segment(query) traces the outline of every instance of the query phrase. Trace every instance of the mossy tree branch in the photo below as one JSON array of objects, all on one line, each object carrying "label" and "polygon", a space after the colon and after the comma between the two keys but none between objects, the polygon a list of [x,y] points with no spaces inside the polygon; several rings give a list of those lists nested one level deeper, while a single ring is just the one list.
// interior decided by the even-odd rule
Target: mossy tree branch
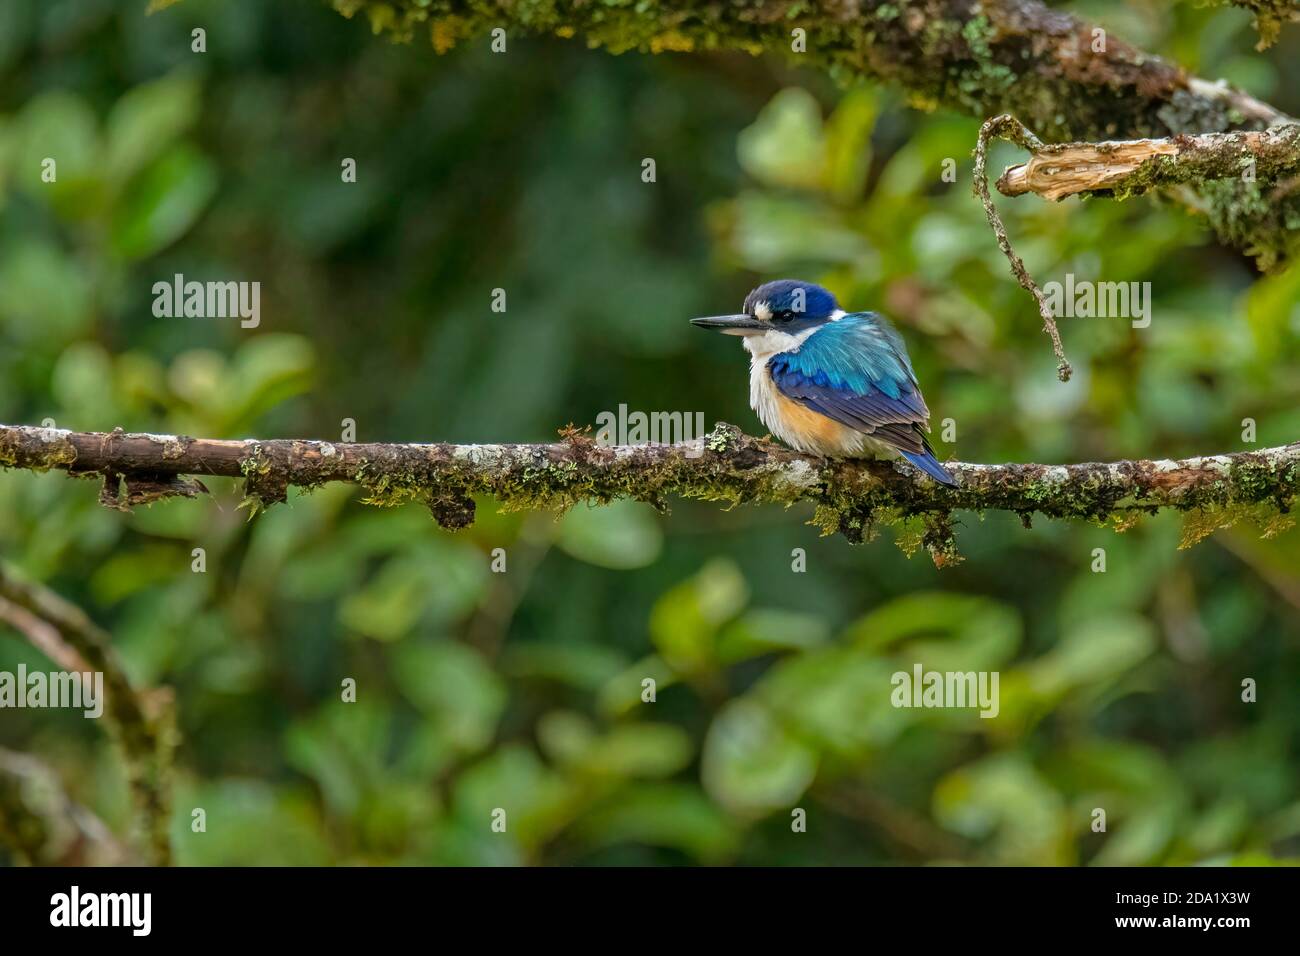
[{"label": "mossy tree branch", "polygon": [[1212,530],[1245,515],[1261,519],[1275,531],[1300,487],[1300,443],[1257,451],[1173,461],[1128,461],[1063,465],[945,463],[958,482],[955,489],[935,483],[904,463],[885,461],[834,461],[790,451],[721,423],[704,439],[670,445],[602,446],[575,429],[565,429],[563,441],[547,444],[372,444],[293,440],[216,440],[164,435],[80,432],[0,424],[0,465],[25,469],[61,469],[77,475],[107,475],[108,502],[120,506],[120,484],[149,488],[141,501],[196,493],[182,475],[244,478],[249,499],[259,506],[285,500],[290,485],[308,488],[335,481],[355,482],[368,490],[367,502],[382,505],[414,501],[424,502],[441,526],[454,530],[473,523],[476,496],[492,496],[507,510],[556,509],[623,498],[648,502],[664,510],[671,496],[729,503],[814,503],[816,525],[859,542],[881,524],[906,524],[940,563],[957,558],[952,517],[957,510],[1014,512],[1027,524],[1033,515],[1112,522],[1123,529],[1143,514],[1167,508],[1187,513],[1194,528]]},{"label": "mossy tree branch", "polygon": [[[170,767],[174,738],[171,692],[163,688],[144,694],[132,687],[106,633],[79,608],[43,586],[20,578],[0,563],[0,618],[64,669],[78,673],[97,672],[104,674],[104,715],[110,734],[123,753],[146,859],[157,866],[170,863]],[[6,460],[0,452],[0,463]]]},{"label": "mossy tree branch", "polygon": [[[344,15],[366,14],[373,29],[405,41],[425,36],[439,52],[496,28],[582,38],[590,45],[619,53],[729,50],[780,55],[795,64],[823,70],[844,83],[864,76],[899,86],[921,107],[943,106],[981,117],[1012,113],[1049,142],[1102,141],[1263,128],[1293,120],[1269,105],[1227,86],[1191,77],[1177,65],[1137,49],[1070,14],[1031,0],[726,0],[705,4],[687,0],[655,0],[623,5],[560,0],[330,0]],[[1300,194],[1293,192],[1271,202],[1262,183],[1219,179],[1197,185],[1199,207],[1224,242],[1252,254],[1264,270],[1286,263],[1300,248]],[[794,29],[806,31],[806,52],[796,52],[791,37]]]},{"label": "mossy tree branch", "polygon": [[54,770],[36,758],[0,747],[0,842],[18,864],[28,866],[118,866],[131,864],[136,858],[97,815],[71,798]]},{"label": "mossy tree branch", "polygon": [[1274,190],[1278,197],[1300,185],[1300,124],[1287,124],[1260,131],[1243,131],[1097,143],[1037,144],[1031,147],[1033,154],[1028,162],[1007,168],[995,185],[1007,197],[1032,193],[1053,201],[1084,193],[1106,193],[1121,198],[1141,194],[1156,188],[1231,178],[1254,178],[1268,182],[1282,181]]}]

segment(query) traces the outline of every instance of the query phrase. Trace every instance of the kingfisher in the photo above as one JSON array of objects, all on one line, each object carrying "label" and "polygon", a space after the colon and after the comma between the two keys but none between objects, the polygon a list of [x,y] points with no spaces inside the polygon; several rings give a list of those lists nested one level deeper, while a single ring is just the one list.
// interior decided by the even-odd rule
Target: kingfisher
[{"label": "kingfisher", "polygon": [[765,283],[749,293],[739,314],[693,318],[692,325],[744,337],[743,345],[751,355],[750,404],[765,427],[793,449],[833,458],[898,454],[936,481],[953,486],[957,484],[936,458],[928,440],[929,414],[902,338],[888,321],[875,312],[844,312],[831,291],[812,283],[786,279]]}]

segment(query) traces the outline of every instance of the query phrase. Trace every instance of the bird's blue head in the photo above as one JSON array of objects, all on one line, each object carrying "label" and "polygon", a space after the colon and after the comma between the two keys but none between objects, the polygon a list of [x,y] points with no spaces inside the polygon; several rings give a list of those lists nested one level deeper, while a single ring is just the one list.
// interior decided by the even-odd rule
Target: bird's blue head
[{"label": "bird's blue head", "polygon": [[796,280],[784,279],[766,283],[751,291],[744,301],[742,314],[695,318],[690,321],[698,327],[715,329],[728,334],[752,336],[773,332],[795,335],[832,320],[841,311],[833,294],[817,284]]}]

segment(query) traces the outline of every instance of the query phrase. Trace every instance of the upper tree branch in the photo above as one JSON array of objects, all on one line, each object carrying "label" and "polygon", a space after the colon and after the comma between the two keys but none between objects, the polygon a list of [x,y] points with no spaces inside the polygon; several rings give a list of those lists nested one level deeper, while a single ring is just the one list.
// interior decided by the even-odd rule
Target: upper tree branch
[{"label": "upper tree branch", "polygon": [[1300,124],[1279,125],[1264,130],[1177,136],[1172,138],[1046,145],[1016,118],[1005,114],[987,120],[980,129],[975,150],[974,186],[996,239],[1020,285],[1033,295],[1058,362],[1058,378],[1067,382],[1072,373],[1050,303],[1013,248],[989,192],[986,170],[988,145],[995,138],[1007,139],[1033,154],[1029,162],[1007,168],[996,184],[1000,192],[1011,197],[1033,192],[1051,201],[1082,193],[1102,193],[1122,198],[1164,186],[1184,186],[1231,178],[1247,183],[1277,181],[1269,194],[1270,202],[1279,203],[1300,184]]},{"label": "upper tree branch", "polygon": [[1107,192],[1120,197],[1140,194],[1153,188],[1248,176],[1264,181],[1293,180],[1300,168],[1300,124],[1288,124],[1264,130],[1177,136],[1172,138],[1029,146],[1034,155],[1028,162],[1007,168],[995,185],[1007,197],[1034,193],[1052,201],[1086,192]]},{"label": "upper tree branch", "polygon": [[628,498],[663,506],[669,496],[728,502],[815,503],[819,525],[857,540],[882,518],[920,518],[932,553],[952,551],[951,513],[955,510],[998,510],[1065,518],[1107,519],[1165,508],[1187,511],[1252,506],[1285,512],[1300,486],[1300,443],[1257,451],[1175,461],[1128,461],[1064,465],[944,463],[960,487],[941,486],[905,464],[887,461],[833,461],[799,453],[748,436],[722,423],[705,439],[671,445],[601,446],[573,430],[558,443],[481,445],[336,443],[301,440],[218,440],[147,434],[83,433],[33,427],[0,425],[0,465],[29,469],[59,468],[75,474],[107,474],[113,486],[123,479],[163,487],[181,475],[244,477],[249,495],[261,502],[284,500],[289,485],[309,487],[332,481],[352,481],[365,487],[373,504],[424,501],[443,527],[462,528],[474,520],[474,495],[491,495],[508,509],[543,509]]},{"label": "upper tree branch", "polygon": [[[345,15],[366,12],[374,28],[405,39],[427,35],[439,51],[498,27],[567,36],[580,35],[591,45],[619,51],[735,50],[778,53],[796,64],[819,68],[839,78],[872,77],[908,90],[918,106],[942,105],[982,117],[1010,112],[1050,142],[1150,138],[1254,128],[1291,121],[1284,113],[1240,91],[1192,77],[1175,64],[1135,48],[1068,13],[1028,0],[721,0],[703,5],[693,0],[657,0],[617,5],[570,0],[331,0]],[[1263,201],[1258,184],[1221,180],[1199,187],[1202,207],[1222,240],[1255,255],[1267,269],[1293,256],[1299,240],[1287,224],[1300,218],[1300,197],[1292,193],[1275,202]],[[793,52],[791,30],[806,30],[806,53]]]}]

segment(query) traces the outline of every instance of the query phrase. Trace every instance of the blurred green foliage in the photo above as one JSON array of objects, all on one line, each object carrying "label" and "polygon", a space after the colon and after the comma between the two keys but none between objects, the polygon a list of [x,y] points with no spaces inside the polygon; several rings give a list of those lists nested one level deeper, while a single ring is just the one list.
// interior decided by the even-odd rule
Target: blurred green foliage
[{"label": "blurred green foliage", "polygon": [[[1300,437],[1300,270],[1258,281],[1245,260],[1214,247],[1194,218],[1155,203],[1001,201],[1012,237],[1036,277],[1152,282],[1154,323],[1143,331],[1115,319],[1066,320],[1062,333],[1078,374],[1060,385],[1032,303],[1010,277],[969,188],[976,121],[912,112],[884,89],[846,90],[745,57],[607,57],[558,40],[513,40],[507,57],[472,42],[447,57],[376,41],[321,5],[193,0],[146,19],[139,3],[10,1],[0,6],[0,421],[228,436],[336,438],[352,418],[360,440],[539,441],[614,408],[699,411],[753,430],[744,357],[732,341],[698,335],[684,319],[733,307],[756,281],[788,274],[827,282],[849,308],[880,308],[902,328],[936,419],[957,427],[938,452],[974,461],[1119,459],[1241,450],[1243,418],[1257,421],[1259,448]],[[815,534],[807,510],[677,504],[669,517],[635,503],[554,515],[499,515],[484,501],[473,529],[449,537],[418,507],[378,510],[337,485],[300,495],[249,522],[232,483],[212,481],[213,497],[120,514],[99,508],[92,485],[54,475],[0,475],[0,554],[72,599],[111,630],[136,682],[175,687],[181,732],[174,834],[180,863],[1134,863],[1291,860],[1300,852],[1296,754],[1300,718],[1300,536],[1231,528],[1184,552],[1176,516],[1153,518],[1126,532],[967,514],[958,533],[966,563],[941,572],[881,539],[858,548]],[[1299,112],[1295,31],[1260,56],[1243,11],[1092,2],[1082,12],[1206,75],[1227,75],[1291,113]],[[48,759],[74,795],[121,829],[126,797],[116,757],[95,725],[61,712],[3,712],[0,743]],[[1001,676],[1000,716],[890,706],[890,675],[921,661],[930,670],[996,670]],[[173,276],[261,281],[263,324],[152,317],[150,287]],[[50,666],[11,633],[0,633],[0,668]],[[208,30],[208,53],[190,53],[192,27]],[[1242,679],[1259,681],[1259,702],[1240,702]],[[207,833],[190,832],[191,808],[207,810]],[[58,157],[57,183],[41,182],[43,158]],[[341,182],[342,158],[357,159],[358,182]],[[508,312],[490,311],[492,289],[507,289]],[[657,183],[640,181],[645,156],[657,159]],[[1093,808],[1106,808],[1108,833],[1092,832]],[[794,807],[807,810],[807,833],[791,832]],[[357,702],[340,701],[342,679],[356,679]],[[191,572],[192,548],[206,549],[206,573]],[[507,833],[489,829],[494,809],[507,809]]]}]

